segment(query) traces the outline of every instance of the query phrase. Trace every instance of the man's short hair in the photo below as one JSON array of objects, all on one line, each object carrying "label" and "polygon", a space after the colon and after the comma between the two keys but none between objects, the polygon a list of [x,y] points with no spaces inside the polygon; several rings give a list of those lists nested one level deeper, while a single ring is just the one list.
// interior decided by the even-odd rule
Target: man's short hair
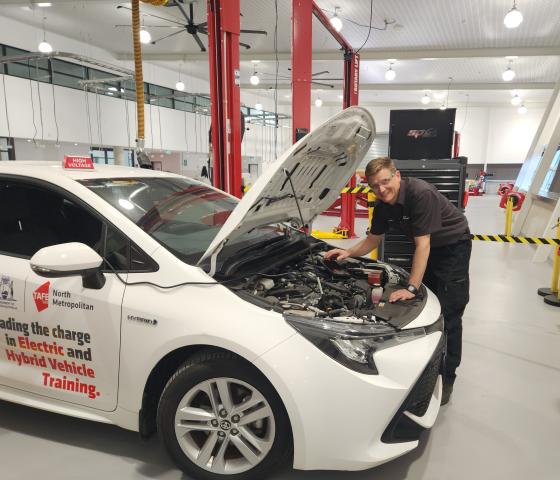
[{"label": "man's short hair", "polygon": [[393,175],[396,171],[396,167],[393,161],[388,157],[377,157],[379,158],[372,159],[367,165],[365,170],[365,174],[366,178],[375,175],[383,169],[388,169]]}]

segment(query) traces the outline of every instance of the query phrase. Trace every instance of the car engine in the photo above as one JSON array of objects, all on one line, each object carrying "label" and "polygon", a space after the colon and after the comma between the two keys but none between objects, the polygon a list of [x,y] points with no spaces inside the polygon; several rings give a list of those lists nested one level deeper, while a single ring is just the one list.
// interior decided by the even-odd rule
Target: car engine
[{"label": "car engine", "polygon": [[359,323],[384,319],[383,311],[390,292],[406,284],[407,273],[403,270],[381,263],[353,258],[349,258],[341,263],[324,259],[324,252],[310,252],[293,260],[260,273],[256,273],[228,286],[232,290],[246,300],[264,307],[288,314],[293,314],[301,316],[326,318],[339,321]]}]

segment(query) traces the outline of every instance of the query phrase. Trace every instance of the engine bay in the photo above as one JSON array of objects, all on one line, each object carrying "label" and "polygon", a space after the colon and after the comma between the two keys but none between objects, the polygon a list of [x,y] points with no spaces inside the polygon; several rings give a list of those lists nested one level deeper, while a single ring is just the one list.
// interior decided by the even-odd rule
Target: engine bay
[{"label": "engine bay", "polygon": [[259,305],[285,314],[328,319],[334,321],[357,323],[388,321],[404,315],[410,317],[411,308],[417,309],[422,300],[421,296],[413,301],[392,303],[387,301],[391,292],[407,285],[408,273],[402,269],[383,263],[354,258],[349,258],[340,263],[325,259],[324,254],[329,247],[325,246],[301,252],[294,258],[268,268],[263,268],[261,272],[249,275],[236,282],[227,284],[229,288],[246,300]]}]

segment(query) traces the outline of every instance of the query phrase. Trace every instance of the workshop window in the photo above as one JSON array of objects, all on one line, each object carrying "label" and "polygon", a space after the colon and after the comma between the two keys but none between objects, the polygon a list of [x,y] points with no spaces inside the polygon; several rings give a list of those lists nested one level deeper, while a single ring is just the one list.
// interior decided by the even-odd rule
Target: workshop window
[{"label": "workshop window", "polygon": [[162,107],[173,108],[173,90],[169,88],[157,86],[149,83],[149,89],[150,101],[152,105]]},{"label": "workshop window", "polygon": [[79,82],[86,78],[86,71],[85,67],[72,63],[63,61],[56,59],[52,59],[51,63],[53,78],[53,84],[81,90],[83,87]]},{"label": "workshop window", "polygon": [[[49,64],[49,59],[38,59],[36,60],[21,62],[13,62],[7,64],[7,74],[23,78],[26,78],[42,82],[49,83],[51,82],[51,78]],[[30,53],[28,51],[7,46],[6,47],[6,56],[12,56]]]},{"label": "workshop window", "polygon": [[[121,92],[120,89],[120,82],[116,81],[107,81],[89,85],[89,91],[99,94],[109,96],[115,97],[119,97]],[[104,71],[88,68],[88,76],[87,74],[89,80],[100,80],[109,79],[115,76],[115,75]]]},{"label": "workshop window", "polygon": [[559,146],[552,161],[549,169],[546,175],[540,190],[540,194],[546,194],[550,193],[555,194],[560,194],[560,171],[559,167],[560,161],[560,148]]},{"label": "workshop window", "polygon": [[4,137],[0,137],[0,161],[9,160],[15,160],[15,146],[13,138]]},{"label": "workshop window", "polygon": [[195,112],[196,108],[196,97],[190,94],[186,94],[182,92],[175,92],[176,97],[175,100],[175,109],[188,112]]}]

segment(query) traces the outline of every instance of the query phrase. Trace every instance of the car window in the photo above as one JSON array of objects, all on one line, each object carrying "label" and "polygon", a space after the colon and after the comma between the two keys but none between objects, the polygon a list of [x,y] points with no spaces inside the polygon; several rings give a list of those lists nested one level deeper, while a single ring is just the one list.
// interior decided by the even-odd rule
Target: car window
[{"label": "car window", "polygon": [[130,247],[130,271],[137,272],[153,271],[156,267],[146,254],[139,249],[139,248],[132,244]]},{"label": "car window", "polygon": [[169,177],[171,178],[142,178],[90,180],[80,182],[119,210],[146,232],[175,252],[185,255],[204,252],[216,234],[223,225],[237,204],[237,200],[219,191],[202,184],[184,179]]},{"label": "car window", "polygon": [[0,238],[0,251],[10,255],[30,257],[41,248],[52,245],[70,242],[80,242],[88,245],[97,251],[101,245],[102,233],[102,223],[73,202],[50,190],[21,182],[7,182],[0,185],[0,222],[2,234]]},{"label": "car window", "polygon": [[[32,184],[21,182],[6,182],[0,184],[0,232],[0,252],[9,255],[30,258],[41,248],[62,243],[79,242],[88,245],[108,261],[115,270],[129,270],[129,239],[111,226],[104,227],[104,223],[97,217],[75,202],[54,191]],[[105,264],[106,270],[111,269]]]},{"label": "car window", "polygon": [[106,232],[104,250],[103,249],[104,255],[99,252],[104,258],[104,269],[108,271],[116,270],[117,271],[125,271],[129,269],[129,258],[130,254],[129,249],[129,242],[128,238],[112,227],[107,227]]}]

